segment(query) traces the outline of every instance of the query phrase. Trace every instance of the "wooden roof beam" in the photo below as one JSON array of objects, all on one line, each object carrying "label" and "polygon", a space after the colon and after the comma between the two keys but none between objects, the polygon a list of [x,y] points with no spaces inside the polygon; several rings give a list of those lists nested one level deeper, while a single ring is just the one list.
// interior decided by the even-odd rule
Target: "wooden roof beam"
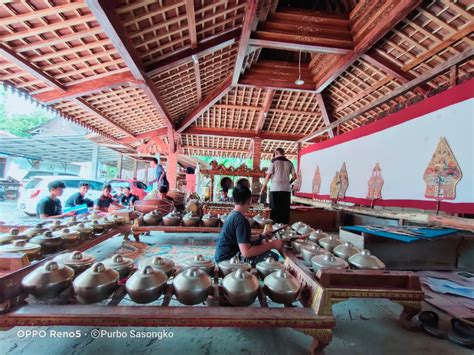
[{"label": "wooden roof beam", "polygon": [[248,0],[243,21],[242,30],[239,42],[239,46],[236,57],[233,75],[231,81],[232,85],[236,85],[239,80],[246,54],[249,43],[251,32],[255,28],[258,21],[257,16],[258,0]]},{"label": "wooden roof beam", "polygon": [[[316,95],[316,99],[322,115],[325,125],[328,126],[331,124],[331,120],[329,117],[325,103],[323,98],[321,94],[319,93],[317,94]],[[330,129],[328,132],[330,138],[334,138],[334,133],[333,129]]]},{"label": "wooden roof beam", "polygon": [[97,109],[84,100],[80,98],[74,98],[76,99],[72,99],[72,101],[84,110],[94,115],[103,121],[106,122],[113,127],[118,130],[122,133],[132,138],[136,137],[129,131],[120,125],[116,123],[104,115]]},{"label": "wooden roof beam", "polygon": [[152,76],[161,73],[188,62],[191,61],[193,56],[202,57],[222,49],[235,43],[235,42],[239,37],[241,33],[241,26],[239,26],[218,34],[198,43],[197,47],[193,49],[188,48],[184,50],[173,52],[173,55],[145,67],[148,76]]},{"label": "wooden roof beam", "polygon": [[199,104],[189,115],[180,122],[177,132],[182,132],[184,131],[197,120],[200,115],[201,115],[224,96],[231,90],[231,82],[232,78],[230,76],[222,83],[217,87],[202,101]]},{"label": "wooden roof beam", "polygon": [[112,74],[105,77],[90,80],[77,84],[67,86],[65,91],[57,90],[48,91],[33,95],[33,98],[47,104],[53,104],[65,100],[92,94],[113,88],[119,86],[127,84],[143,84],[143,82],[136,80],[130,72],[126,72],[124,73]]},{"label": "wooden roof beam", "polygon": [[191,48],[195,49],[196,47],[197,49],[197,41],[196,22],[195,15],[194,0],[185,0],[186,11],[186,15],[187,19],[189,36],[191,44]]},{"label": "wooden roof beam", "polygon": [[146,139],[154,137],[158,137],[162,136],[167,135],[169,129],[165,128],[161,128],[155,130],[136,135],[133,137],[124,138],[120,140],[121,143],[126,144],[132,143],[143,139]]},{"label": "wooden roof beam", "polygon": [[212,128],[193,126],[185,130],[182,134],[199,135],[225,137],[245,138],[249,139],[258,138],[271,140],[292,141],[298,141],[305,136],[302,134],[277,133],[271,132],[261,132],[258,136],[255,131],[249,130],[238,130],[230,129]]},{"label": "wooden roof beam", "polygon": [[32,76],[46,84],[56,89],[61,91],[65,91],[66,89],[65,85],[64,85],[54,78],[40,69],[34,66],[27,60],[21,57],[12,50],[2,43],[0,43],[0,55],[10,62],[14,64]]},{"label": "wooden roof beam", "polygon": [[115,12],[114,2],[102,0],[86,0],[87,5],[90,10],[121,56],[129,68],[136,79],[144,82],[142,87],[157,111],[165,120],[168,127],[174,130],[174,123],[163,102],[156,88],[150,78],[147,77],[143,71],[141,61],[130,39],[126,34],[125,29],[121,26],[121,22]]},{"label": "wooden roof beam", "polygon": [[444,63],[426,72],[417,78],[416,78],[396,89],[389,94],[365,106],[361,109],[341,119],[334,122],[329,125],[310,134],[299,140],[299,143],[313,139],[329,130],[333,129],[341,124],[349,121],[369,111],[386,102],[406,93],[416,87],[429,81],[438,75],[449,69],[453,66],[455,66],[474,56],[474,48],[471,48],[453,57]]},{"label": "wooden roof beam", "polygon": [[196,84],[196,88],[197,100],[199,103],[202,99],[201,78],[200,72],[199,59],[197,56],[193,56],[193,66]]},{"label": "wooden roof beam", "polygon": [[[393,62],[388,59],[375,50],[370,50],[362,56],[363,59],[373,65],[377,68],[383,71],[387,74],[391,75],[402,83],[406,83],[416,78],[415,76],[409,72],[405,72]],[[421,94],[424,94],[431,89],[428,85],[424,85],[419,89]]]},{"label": "wooden roof beam", "polygon": [[264,100],[263,107],[259,113],[259,115],[256,126],[256,133],[258,136],[261,132],[263,128],[267,115],[272,103],[275,92],[275,91],[270,89],[266,92]]},{"label": "wooden roof beam", "polygon": [[378,41],[382,38],[398,23],[402,20],[414,9],[419,5],[420,0],[388,0],[386,1],[392,3],[392,5],[384,3],[384,7],[390,9],[388,13],[379,15],[379,17],[375,19],[379,22],[369,30],[363,38],[356,43],[354,50],[339,58],[335,64],[326,72],[321,76],[317,75],[312,78],[316,83],[316,90],[319,94],[351,65],[365,53],[370,48]]}]

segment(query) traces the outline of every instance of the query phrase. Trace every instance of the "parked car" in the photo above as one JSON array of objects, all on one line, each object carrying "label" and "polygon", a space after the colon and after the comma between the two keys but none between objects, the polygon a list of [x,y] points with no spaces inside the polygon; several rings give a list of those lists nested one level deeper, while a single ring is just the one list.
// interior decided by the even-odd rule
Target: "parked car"
[{"label": "parked car", "polygon": [[[33,179],[35,177],[50,176],[54,176],[55,174],[50,171],[32,170],[28,172],[27,172],[20,182],[19,194],[20,196],[22,195],[26,185],[27,185],[29,181]],[[56,175],[61,176],[75,176],[77,177],[78,175],[70,173],[59,173]]]},{"label": "parked car", "polygon": [[114,195],[118,192],[118,188],[122,187],[130,187],[131,189],[131,193],[137,196],[141,200],[145,197],[147,193],[144,191],[147,189],[147,185],[142,182],[138,180],[132,179],[114,179],[109,181],[109,183],[112,187],[112,195]]},{"label": "parked car", "polygon": [[60,180],[67,186],[60,199],[63,207],[64,208],[66,200],[74,193],[78,192],[79,190],[78,186],[80,182],[84,181],[89,183],[90,187],[86,197],[92,200],[94,200],[100,196],[103,188],[104,183],[97,180],[87,179],[71,176],[39,176],[31,179],[26,185],[22,194],[18,200],[17,205],[18,210],[30,216],[36,214],[36,206],[41,199],[49,194],[48,187],[48,183],[55,180]]},{"label": "parked car", "polygon": [[4,201],[6,200],[6,196],[3,186],[0,186],[0,201]]}]

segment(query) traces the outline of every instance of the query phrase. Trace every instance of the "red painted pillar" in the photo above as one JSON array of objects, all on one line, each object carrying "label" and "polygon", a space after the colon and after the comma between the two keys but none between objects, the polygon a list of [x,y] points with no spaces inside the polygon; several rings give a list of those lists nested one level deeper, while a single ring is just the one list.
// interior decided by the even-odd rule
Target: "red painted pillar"
[{"label": "red painted pillar", "polygon": [[168,155],[167,166],[167,176],[170,186],[170,190],[176,189],[177,185],[177,153],[171,153]]},{"label": "red painted pillar", "polygon": [[252,166],[254,170],[260,169],[262,146],[261,148],[262,139],[257,137],[253,139],[253,145],[252,158],[253,162]]}]

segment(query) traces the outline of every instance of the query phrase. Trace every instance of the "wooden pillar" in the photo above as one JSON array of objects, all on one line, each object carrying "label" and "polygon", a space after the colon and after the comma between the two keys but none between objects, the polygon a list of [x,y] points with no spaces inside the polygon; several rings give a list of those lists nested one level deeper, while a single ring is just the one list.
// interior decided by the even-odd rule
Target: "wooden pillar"
[{"label": "wooden pillar", "polygon": [[254,170],[260,169],[261,157],[261,152],[262,146],[261,148],[262,139],[257,137],[253,139],[252,159],[253,163],[252,166]]},{"label": "wooden pillar", "polygon": [[133,179],[137,179],[138,162],[136,159],[133,159],[133,172],[132,177]]},{"label": "wooden pillar", "polygon": [[297,164],[296,171],[299,172],[300,170],[300,157],[301,143],[298,142],[297,145]]},{"label": "wooden pillar", "polygon": [[171,153],[168,155],[167,166],[167,176],[170,186],[170,190],[176,189],[177,185],[177,153]]}]

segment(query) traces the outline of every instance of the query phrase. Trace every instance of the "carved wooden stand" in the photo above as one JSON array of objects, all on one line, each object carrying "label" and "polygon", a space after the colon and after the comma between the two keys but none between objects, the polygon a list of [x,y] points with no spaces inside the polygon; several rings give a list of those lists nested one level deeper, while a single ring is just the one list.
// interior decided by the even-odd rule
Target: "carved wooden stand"
[{"label": "carved wooden stand", "polygon": [[424,297],[418,277],[414,272],[374,270],[327,270],[319,271],[316,279],[308,267],[291,252],[287,250],[285,262],[287,269],[301,282],[306,285],[307,297],[311,299],[310,305],[318,315],[332,315],[332,304],[345,301],[351,298],[377,298],[388,299],[403,306],[399,319],[403,327],[410,330],[416,328],[410,320],[421,311],[421,303]]}]

